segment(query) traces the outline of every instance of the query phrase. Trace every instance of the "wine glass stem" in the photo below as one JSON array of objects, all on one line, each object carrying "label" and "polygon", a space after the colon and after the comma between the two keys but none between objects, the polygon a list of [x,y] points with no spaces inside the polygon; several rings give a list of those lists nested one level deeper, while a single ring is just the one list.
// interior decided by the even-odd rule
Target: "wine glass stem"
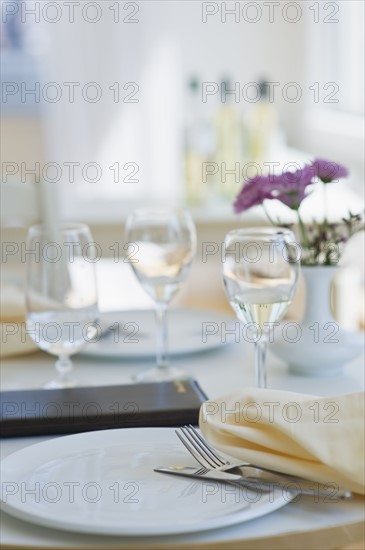
[{"label": "wine glass stem", "polygon": [[157,366],[160,368],[167,368],[169,363],[168,356],[168,342],[167,319],[166,313],[167,311],[167,305],[163,303],[158,303],[156,307],[157,336]]},{"label": "wine glass stem", "polygon": [[255,368],[256,386],[260,388],[267,388],[266,358],[266,352],[267,344],[266,340],[262,339],[255,342]]},{"label": "wine glass stem", "polygon": [[56,369],[61,379],[66,379],[72,370],[73,366],[72,362],[69,356],[65,355],[61,355],[58,359],[55,364]]}]

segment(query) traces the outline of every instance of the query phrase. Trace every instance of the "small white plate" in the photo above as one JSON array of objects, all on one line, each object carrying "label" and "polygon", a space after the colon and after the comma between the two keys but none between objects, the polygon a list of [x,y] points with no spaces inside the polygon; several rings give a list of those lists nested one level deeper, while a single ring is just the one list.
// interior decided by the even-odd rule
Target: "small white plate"
[{"label": "small white plate", "polygon": [[75,532],[112,535],[162,535],[195,532],[227,526],[259,517],[284,506],[288,501],[288,496],[280,490],[259,494],[247,488],[185,478],[154,472],[153,467],[175,464],[195,466],[189,454],[178,441],[172,428],[134,428],[91,432],[57,438],[27,447],[5,458],[1,464],[1,507],[11,515],[38,525]]},{"label": "small white plate", "polygon": [[[156,354],[156,324],[154,310],[133,310],[131,311],[101,313],[99,321],[100,330],[98,334],[103,335],[97,341],[88,343],[79,353],[83,355],[113,358],[125,357],[130,358],[153,358]],[[208,311],[188,309],[172,309],[168,312],[169,350],[171,355],[181,355],[207,351],[235,341],[233,336],[230,332],[238,321],[231,317],[220,313]]]}]

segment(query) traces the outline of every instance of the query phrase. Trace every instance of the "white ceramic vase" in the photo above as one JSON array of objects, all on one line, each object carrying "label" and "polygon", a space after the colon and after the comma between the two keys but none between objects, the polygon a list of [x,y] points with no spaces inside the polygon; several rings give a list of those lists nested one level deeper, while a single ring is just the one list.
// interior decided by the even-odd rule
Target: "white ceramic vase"
[{"label": "white ceramic vase", "polygon": [[286,362],[293,373],[311,376],[330,376],[338,374],[342,367],[361,354],[364,348],[364,335],[360,332],[350,332],[340,327],[332,315],[330,295],[331,285],[334,274],[340,268],[336,266],[303,266],[302,271],[306,288],[306,306],[304,316],[300,323],[285,321],[281,323],[280,327],[276,327],[274,333],[274,342],[270,344],[270,350],[277,356]]}]

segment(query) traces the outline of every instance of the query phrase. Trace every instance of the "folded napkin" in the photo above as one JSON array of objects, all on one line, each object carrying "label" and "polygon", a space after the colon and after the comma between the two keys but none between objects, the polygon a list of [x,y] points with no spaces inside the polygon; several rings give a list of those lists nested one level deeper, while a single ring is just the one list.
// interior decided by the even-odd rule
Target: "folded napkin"
[{"label": "folded napkin", "polygon": [[1,358],[30,353],[38,350],[36,345],[26,333],[25,328],[25,315],[26,317],[24,291],[17,284],[2,283],[1,287],[0,318],[0,327],[1,337],[0,356]]},{"label": "folded napkin", "polygon": [[237,462],[246,462],[324,483],[334,483],[342,488],[365,495],[364,440],[364,393],[359,393],[330,397],[318,397],[291,392],[265,389],[249,388],[205,403],[201,407],[199,424],[203,434],[212,446],[237,459]]}]

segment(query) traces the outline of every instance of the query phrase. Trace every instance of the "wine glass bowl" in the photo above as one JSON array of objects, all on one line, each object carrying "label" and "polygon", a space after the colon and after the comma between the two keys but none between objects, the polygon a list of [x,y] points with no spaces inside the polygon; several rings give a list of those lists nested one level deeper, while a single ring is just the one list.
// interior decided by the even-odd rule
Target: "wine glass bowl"
[{"label": "wine glass bowl", "polygon": [[126,224],[126,234],[128,253],[128,260],[139,282],[146,292],[155,301],[157,329],[157,367],[149,370],[135,378],[139,381],[154,381],[171,380],[185,378],[186,374],[170,367],[169,362],[166,311],[171,300],[177,293],[185,280],[196,251],[196,233],[194,224],[190,214],[185,210],[162,209],[145,209],[134,211],[128,218]]},{"label": "wine glass bowl", "polygon": [[60,388],[74,386],[76,381],[70,376],[73,368],[70,356],[78,352],[96,333],[95,323],[98,318],[96,277],[94,262],[90,254],[93,247],[90,229],[84,224],[64,224],[59,227],[51,228],[42,225],[34,226],[29,229],[27,241],[27,283],[26,287],[27,331],[40,349],[58,357],[55,366],[59,376],[44,387],[49,388]]},{"label": "wine glass bowl", "polygon": [[255,338],[255,361],[256,383],[259,387],[266,387],[266,366],[265,361],[267,337],[270,332],[284,315],[290,304],[296,289],[299,271],[299,261],[293,233],[287,229],[273,228],[247,228],[231,231],[226,235],[223,254],[223,278],[226,295],[239,320],[244,323]]}]

